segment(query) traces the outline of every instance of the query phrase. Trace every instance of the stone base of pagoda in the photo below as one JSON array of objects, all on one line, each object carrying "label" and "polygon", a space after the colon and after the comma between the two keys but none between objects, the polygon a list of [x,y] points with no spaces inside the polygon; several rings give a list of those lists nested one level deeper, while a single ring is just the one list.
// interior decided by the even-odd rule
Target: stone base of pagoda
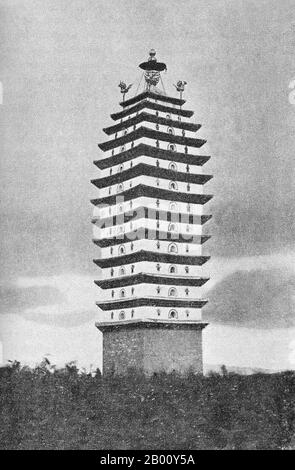
[{"label": "stone base of pagoda", "polygon": [[174,371],[180,374],[185,374],[189,372],[203,374],[202,347],[202,331],[208,323],[192,321],[162,320],[144,320],[134,320],[115,322],[97,322],[96,326],[103,334],[103,375],[123,375],[133,369],[148,375],[161,372],[170,373]]}]

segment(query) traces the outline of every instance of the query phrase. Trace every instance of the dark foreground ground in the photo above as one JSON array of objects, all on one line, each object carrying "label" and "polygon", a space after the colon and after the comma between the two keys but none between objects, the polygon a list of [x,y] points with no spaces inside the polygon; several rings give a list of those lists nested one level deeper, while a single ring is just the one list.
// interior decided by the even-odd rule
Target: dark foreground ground
[{"label": "dark foreground ground", "polygon": [[61,370],[56,370],[45,362],[35,369],[21,367],[18,362],[0,369],[0,449],[162,449],[174,450],[209,449],[286,449],[295,448],[295,372],[286,372],[278,374],[257,374],[249,376],[227,373],[225,368],[220,375],[214,374],[208,377],[189,375],[183,378],[173,374],[160,374],[151,378],[145,378],[131,371],[128,377],[103,379],[98,371],[95,376],[85,373],[80,374],[72,364]]}]

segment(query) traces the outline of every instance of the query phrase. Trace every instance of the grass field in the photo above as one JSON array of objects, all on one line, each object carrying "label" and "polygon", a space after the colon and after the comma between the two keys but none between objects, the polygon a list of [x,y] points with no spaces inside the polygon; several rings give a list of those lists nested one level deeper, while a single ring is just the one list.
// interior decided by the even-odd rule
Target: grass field
[{"label": "grass field", "polygon": [[56,369],[45,361],[34,369],[23,367],[17,362],[0,369],[0,449],[9,449],[184,449],[282,449],[295,448],[295,372],[286,372],[275,374],[257,374],[245,376],[227,373],[224,367],[221,374],[212,374],[206,377],[189,374],[184,378],[173,374],[158,374],[148,379],[131,370],[127,377],[103,378],[98,371],[94,374],[80,373],[72,363],[62,369]]}]

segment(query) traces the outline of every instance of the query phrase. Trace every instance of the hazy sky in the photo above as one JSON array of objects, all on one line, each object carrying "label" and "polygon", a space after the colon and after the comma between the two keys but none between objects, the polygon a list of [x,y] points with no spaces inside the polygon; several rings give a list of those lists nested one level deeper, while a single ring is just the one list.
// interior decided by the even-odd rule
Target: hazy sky
[{"label": "hazy sky", "polygon": [[206,294],[212,302],[204,309],[204,317],[212,322],[204,334],[205,362],[280,368],[295,367],[295,255],[294,190],[295,108],[289,101],[289,84],[295,77],[295,0],[225,0],[149,0],[0,0],[1,80],[3,87],[3,103],[0,107],[1,119],[1,218],[0,325],[5,358],[36,362],[48,353],[57,363],[77,358],[84,365],[100,362],[100,335],[93,326],[97,312],[94,302],[100,292],[91,283],[98,273],[91,261],[97,252],[91,243],[92,234],[90,198],[97,194],[89,182],[98,172],[91,162],[99,156],[98,142],[106,139],[101,129],[111,123],[109,115],[118,109],[120,79],[133,84],[133,94],[140,77],[139,63],[146,59],[150,48],[156,48],[158,59],[167,63],[168,71],[163,77],[167,93],[175,95],[173,84],[180,79],[188,81],[185,95],[187,108],[195,111],[194,121],[203,124],[197,136],[208,140],[203,153],[213,155],[205,170],[215,175],[205,189],[215,195],[213,202],[206,206],[215,216],[205,227],[214,237],[205,245],[212,258],[206,269],[212,277]]}]

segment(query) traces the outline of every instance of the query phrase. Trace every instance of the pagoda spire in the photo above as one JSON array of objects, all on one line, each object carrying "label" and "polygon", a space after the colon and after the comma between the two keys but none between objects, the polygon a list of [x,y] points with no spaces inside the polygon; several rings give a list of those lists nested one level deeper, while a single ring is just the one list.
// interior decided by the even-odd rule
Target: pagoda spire
[{"label": "pagoda spire", "polygon": [[149,57],[147,61],[140,64],[139,67],[144,70],[145,86],[145,91],[150,91],[152,86],[156,86],[159,82],[161,78],[160,72],[167,70],[166,63],[158,62],[156,58],[156,51],[152,48],[149,53]]}]

